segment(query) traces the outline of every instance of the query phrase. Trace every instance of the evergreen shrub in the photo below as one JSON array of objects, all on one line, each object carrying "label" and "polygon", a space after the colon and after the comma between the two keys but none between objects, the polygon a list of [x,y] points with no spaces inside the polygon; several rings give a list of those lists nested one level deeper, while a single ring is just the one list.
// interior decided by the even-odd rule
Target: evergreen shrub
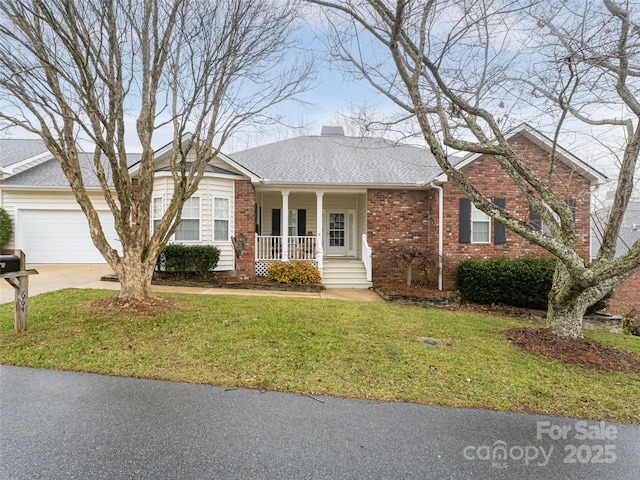
[{"label": "evergreen shrub", "polygon": [[[512,259],[504,257],[482,260],[476,259],[467,259],[460,262],[457,267],[457,285],[462,297],[466,301],[481,304],[503,304],[518,307],[546,310],[548,305],[548,295],[551,289],[556,264],[556,260],[542,257],[526,256],[518,259]],[[587,309],[586,314],[593,314],[606,308],[614,292],[610,291],[601,299]]]},{"label": "evergreen shrub", "polygon": [[548,294],[551,289],[556,260],[539,257],[528,256],[516,259],[501,257],[486,260],[472,259],[464,260],[457,265],[457,284],[462,296],[465,301],[482,304],[503,304],[526,308],[541,309],[546,309],[548,302]]},{"label": "evergreen shrub", "polygon": [[216,268],[220,255],[220,251],[218,247],[210,245],[195,245],[169,244],[161,252],[156,263],[156,271],[175,273],[194,273],[200,275],[204,275]]},{"label": "evergreen shrub", "polygon": [[321,282],[321,278],[318,268],[307,262],[298,260],[285,262],[280,261],[272,263],[268,269],[266,278],[270,281],[287,284],[312,284]]},{"label": "evergreen shrub", "polygon": [[13,232],[12,222],[7,212],[2,208],[0,208],[0,247],[6,245],[9,241]]}]

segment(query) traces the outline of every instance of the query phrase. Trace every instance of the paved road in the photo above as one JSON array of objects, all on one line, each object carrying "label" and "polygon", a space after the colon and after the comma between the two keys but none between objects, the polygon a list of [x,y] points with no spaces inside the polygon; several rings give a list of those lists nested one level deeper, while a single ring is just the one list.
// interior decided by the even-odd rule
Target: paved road
[{"label": "paved road", "polygon": [[[481,478],[510,479],[637,479],[640,471],[640,426],[583,421],[571,419],[421,405],[309,396],[125,378],[0,366],[0,479],[297,479],[458,479]],[[506,460],[487,459],[497,445],[507,447]],[[600,438],[581,439],[585,431]]]}]

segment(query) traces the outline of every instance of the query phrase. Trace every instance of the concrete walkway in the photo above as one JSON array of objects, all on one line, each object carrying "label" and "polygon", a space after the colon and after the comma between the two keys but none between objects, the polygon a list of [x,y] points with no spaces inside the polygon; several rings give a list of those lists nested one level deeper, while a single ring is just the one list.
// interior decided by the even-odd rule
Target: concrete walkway
[{"label": "concrete walkway", "polygon": [[[92,480],[149,479],[201,480],[300,479],[358,480],[363,479],[607,479],[626,480],[637,479],[640,468],[640,427],[636,425],[435,406],[269,392],[45,370],[0,366],[0,479]],[[590,438],[583,439],[583,432],[591,432]]]},{"label": "concrete walkway", "polygon": [[[87,288],[119,290],[119,282],[99,281],[102,276],[113,272],[107,264],[67,265],[32,264],[27,267],[38,270],[39,274],[29,277],[29,296],[67,288]],[[382,298],[373,291],[365,289],[330,289],[317,292],[293,292],[266,290],[184,287],[162,286],[152,285],[153,292],[165,292],[199,294],[274,296],[297,297],[324,298],[373,302],[384,302]],[[6,281],[0,281],[0,303],[8,303],[14,301],[14,289]]]}]

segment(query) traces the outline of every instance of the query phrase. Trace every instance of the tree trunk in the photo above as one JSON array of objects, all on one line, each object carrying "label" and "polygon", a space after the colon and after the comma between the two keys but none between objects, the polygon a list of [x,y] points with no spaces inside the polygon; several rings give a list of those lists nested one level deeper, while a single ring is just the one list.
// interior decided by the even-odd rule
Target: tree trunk
[{"label": "tree trunk", "polygon": [[590,305],[589,300],[593,295],[586,295],[585,288],[579,285],[571,275],[568,269],[561,261],[557,261],[553,277],[552,287],[549,293],[547,320],[547,325],[555,333],[563,337],[578,338],[582,338],[582,322],[584,314]]},{"label": "tree trunk", "polygon": [[578,338],[582,338],[582,322],[585,311],[590,305],[580,297],[570,300],[565,298],[561,301],[557,301],[557,297],[553,297],[550,295],[548,307],[547,320],[547,325],[555,333],[563,337]]},{"label": "tree trunk", "polygon": [[127,300],[133,302],[145,302],[155,297],[151,290],[151,280],[155,266],[155,261],[148,260],[144,261],[136,256],[125,256],[121,257],[121,261],[113,268],[120,281],[121,288],[118,297],[123,300]]}]

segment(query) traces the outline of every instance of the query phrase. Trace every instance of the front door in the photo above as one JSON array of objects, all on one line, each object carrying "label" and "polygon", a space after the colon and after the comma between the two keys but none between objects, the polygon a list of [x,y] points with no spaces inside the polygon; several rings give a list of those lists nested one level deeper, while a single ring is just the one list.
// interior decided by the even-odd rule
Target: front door
[{"label": "front door", "polygon": [[346,211],[326,211],[326,255],[348,255],[348,246],[347,242],[348,236],[346,217]]}]

